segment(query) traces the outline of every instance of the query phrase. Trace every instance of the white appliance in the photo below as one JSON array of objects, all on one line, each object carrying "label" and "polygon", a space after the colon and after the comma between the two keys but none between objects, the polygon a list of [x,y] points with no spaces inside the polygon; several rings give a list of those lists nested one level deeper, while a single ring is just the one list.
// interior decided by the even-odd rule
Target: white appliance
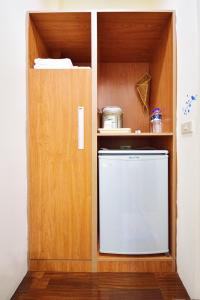
[{"label": "white appliance", "polygon": [[100,253],[127,254],[145,254],[166,253],[169,251],[168,246],[168,150],[162,150],[99,150],[99,210],[100,232]]}]

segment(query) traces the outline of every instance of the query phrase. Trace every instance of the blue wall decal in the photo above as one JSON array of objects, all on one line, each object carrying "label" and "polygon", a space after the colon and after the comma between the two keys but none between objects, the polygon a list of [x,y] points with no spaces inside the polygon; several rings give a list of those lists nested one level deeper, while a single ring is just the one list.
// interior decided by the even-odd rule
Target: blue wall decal
[{"label": "blue wall decal", "polygon": [[198,100],[198,96],[196,95],[191,95],[187,94],[187,99],[183,107],[183,113],[185,116],[189,115],[189,114],[191,111],[193,103],[197,100]]}]

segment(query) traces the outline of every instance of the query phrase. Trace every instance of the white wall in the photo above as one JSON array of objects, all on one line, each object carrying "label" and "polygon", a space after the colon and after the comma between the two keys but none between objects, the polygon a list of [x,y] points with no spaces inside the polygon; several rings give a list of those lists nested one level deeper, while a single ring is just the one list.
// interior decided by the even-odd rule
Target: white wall
[{"label": "white wall", "polygon": [[[179,49],[178,96],[179,103],[178,122],[178,153],[179,157],[178,162],[178,228],[177,247],[178,271],[190,295],[194,299],[200,299],[200,265],[199,261],[200,245],[200,187],[199,183],[200,173],[200,128],[199,124],[200,112],[200,97],[197,102],[193,104],[192,110],[189,116],[184,117],[181,110],[182,105],[186,99],[186,93],[200,95],[199,66],[199,50],[198,37],[200,32],[197,26],[197,0],[195,4],[190,2],[190,6],[179,5],[179,15],[181,16],[177,21],[179,40]],[[180,122],[187,120],[194,120],[194,133],[190,135],[180,135]]]},{"label": "white wall", "polygon": [[187,0],[139,0],[135,1],[129,0],[114,0],[100,1],[84,0],[70,1],[62,0],[58,1],[46,0],[22,0],[18,1],[5,1],[1,4],[0,17],[1,22],[0,31],[1,40],[0,57],[1,62],[0,77],[1,92],[0,101],[1,105],[0,126],[1,138],[0,155],[1,159],[0,168],[0,300],[8,300],[23,277],[27,270],[27,237],[26,172],[26,135],[25,131],[26,113],[25,39],[25,10],[54,10],[108,8],[147,10],[176,9],[177,14],[178,50],[178,226],[177,230],[178,268],[179,274],[192,298],[200,299],[200,288],[198,284],[200,280],[200,259],[198,253],[200,253],[200,212],[198,179],[200,174],[199,154],[200,142],[200,126],[198,126],[200,100],[193,107],[190,118],[194,119],[196,126],[196,132],[189,136],[181,136],[180,131],[180,122],[184,120],[181,109],[186,99],[186,93],[199,93],[198,68],[200,64],[197,64],[199,46],[197,38],[200,33],[197,29],[197,0],[190,0],[189,5]]},{"label": "white wall", "polygon": [[27,271],[27,221],[26,188],[26,141],[25,137],[26,107],[25,55],[26,51],[25,44],[25,11],[27,6],[27,2],[32,3],[32,7],[38,8],[42,5],[37,1],[25,1],[2,1],[0,12],[0,20],[1,24],[0,29],[1,42],[0,53],[0,131],[0,300],[8,300],[11,296]]}]

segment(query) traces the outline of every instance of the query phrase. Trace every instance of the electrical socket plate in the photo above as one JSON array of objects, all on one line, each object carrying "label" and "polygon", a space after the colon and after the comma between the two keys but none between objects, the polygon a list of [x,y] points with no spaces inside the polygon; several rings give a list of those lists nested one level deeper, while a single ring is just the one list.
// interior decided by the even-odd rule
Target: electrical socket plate
[{"label": "electrical socket plate", "polygon": [[188,134],[193,133],[194,129],[194,126],[193,121],[188,121],[181,124],[181,130],[182,134]]}]

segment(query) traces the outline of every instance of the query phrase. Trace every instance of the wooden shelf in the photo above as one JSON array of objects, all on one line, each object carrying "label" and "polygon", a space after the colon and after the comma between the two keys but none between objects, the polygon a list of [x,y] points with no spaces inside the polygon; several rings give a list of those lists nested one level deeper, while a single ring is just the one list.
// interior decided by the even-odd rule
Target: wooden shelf
[{"label": "wooden shelf", "polygon": [[157,260],[162,260],[167,261],[172,259],[172,256],[168,254],[163,254],[145,255],[126,255],[108,254],[102,254],[98,252],[97,255],[97,260],[100,261],[140,261]]},{"label": "wooden shelf", "polygon": [[97,133],[97,136],[100,137],[110,136],[111,137],[117,136],[124,137],[122,136],[126,137],[128,136],[129,137],[156,137],[156,136],[160,137],[165,136],[173,136],[173,133],[171,132],[167,132],[169,133],[162,132],[164,133],[143,133],[139,134],[133,133],[126,134],[114,133],[111,134],[107,133]]},{"label": "wooden shelf", "polygon": [[96,254],[97,261],[103,261],[107,262],[112,261],[124,262],[129,261],[151,261],[155,260],[162,261],[168,261],[173,259],[173,258],[169,253],[163,254],[152,254],[136,255],[132,255],[114,254],[100,253],[99,250],[99,243],[98,241],[97,252],[97,256]]},{"label": "wooden shelf", "polygon": [[99,253],[99,247],[97,247],[97,252],[96,256],[97,264],[97,268],[98,272],[139,272],[157,272],[158,270],[162,272],[172,272],[175,267],[175,260],[171,254],[163,254],[141,255],[127,255],[109,254],[105,254]]}]

